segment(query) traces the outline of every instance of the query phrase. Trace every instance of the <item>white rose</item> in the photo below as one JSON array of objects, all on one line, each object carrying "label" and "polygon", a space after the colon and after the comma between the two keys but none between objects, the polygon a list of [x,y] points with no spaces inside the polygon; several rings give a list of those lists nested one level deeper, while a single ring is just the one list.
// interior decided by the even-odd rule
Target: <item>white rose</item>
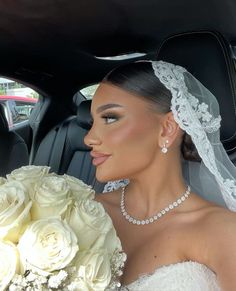
[{"label": "white rose", "polygon": [[18,247],[24,271],[25,270],[31,270],[36,272],[40,275],[46,275],[56,270],[59,270],[67,266],[72,260],[75,256],[79,248],[78,245],[76,236],[67,223],[56,218],[50,218],[48,219],[44,219],[38,220],[29,225],[22,236],[19,241]]},{"label": "white rose", "polygon": [[[68,222],[68,223],[77,235],[79,245],[81,250],[89,249],[96,243],[97,248],[103,247],[106,236],[113,227],[112,222],[110,218],[105,211],[101,203],[95,202],[97,201],[87,199],[85,200],[75,201],[71,209],[66,214],[65,218]],[[102,243],[99,245],[100,241]],[[98,243],[97,241],[99,239]]]},{"label": "white rose", "polygon": [[105,249],[101,249],[96,251],[89,251],[79,252],[72,264],[76,267],[76,271],[73,279],[74,290],[83,291],[104,291],[109,284],[111,280],[111,267],[108,253]]},{"label": "white rose", "polygon": [[110,230],[106,233],[105,234],[101,234],[98,238],[94,243],[92,247],[93,249],[106,248],[106,249],[111,256],[113,255],[115,251],[122,251],[122,247],[121,242],[119,238],[116,233],[114,226],[112,226]]},{"label": "white rose", "polygon": [[48,174],[50,168],[45,166],[38,166],[30,165],[28,166],[24,166],[15,170],[14,170],[9,174],[7,176],[7,180],[12,181],[12,180],[17,181],[18,181],[24,184],[28,191],[31,189],[32,184],[36,183],[40,178]]},{"label": "white rose", "polygon": [[42,178],[38,183],[34,185],[33,189],[29,192],[33,203],[31,211],[32,219],[35,220],[44,218],[52,216],[63,216],[68,207],[72,202],[71,192],[68,184],[64,178],[60,176],[53,175],[49,175]]},{"label": "white rose", "polygon": [[24,225],[30,221],[30,210],[32,203],[29,199],[25,189],[21,183],[12,181],[6,183],[0,187],[0,238],[14,242],[18,242],[19,237],[24,226]]},{"label": "white rose", "polygon": [[14,276],[19,270],[19,258],[17,249],[13,243],[8,242],[4,242],[0,240],[0,286],[0,290],[4,290],[8,285]]},{"label": "white rose", "polygon": [[1,177],[0,178],[0,186],[6,183],[7,180],[5,178]]},{"label": "white rose", "polygon": [[72,192],[75,198],[80,200],[81,199],[86,199],[84,198],[93,199],[95,196],[95,192],[92,188],[92,186],[86,184],[82,181],[74,177],[64,174],[63,176],[66,180],[69,185]]}]

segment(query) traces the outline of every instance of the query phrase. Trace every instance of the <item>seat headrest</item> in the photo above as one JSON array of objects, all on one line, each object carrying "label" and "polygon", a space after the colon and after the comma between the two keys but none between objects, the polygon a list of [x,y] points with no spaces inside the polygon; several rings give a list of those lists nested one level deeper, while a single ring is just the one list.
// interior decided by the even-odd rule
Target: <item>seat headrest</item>
[{"label": "seat headrest", "polygon": [[73,103],[77,106],[75,107],[78,107],[82,101],[86,100],[84,95],[78,91],[75,95],[74,93],[73,99]]},{"label": "seat headrest", "polygon": [[236,147],[236,115],[235,111],[236,97],[236,75],[234,66],[229,45],[218,33],[205,31],[199,32],[187,33],[171,37],[164,41],[160,47],[157,58],[161,60],[173,63],[184,67],[191,73],[206,87],[215,95],[219,103],[220,109],[220,113],[222,117],[221,130],[221,140],[228,153],[232,153]]},{"label": "seat headrest", "polygon": [[7,120],[5,115],[4,108],[2,104],[0,104],[0,132],[8,132],[9,130],[9,128]]},{"label": "seat headrest", "polygon": [[77,112],[77,122],[79,125],[81,127],[88,130],[91,128],[92,122],[92,117],[90,113],[91,104],[91,100],[84,100],[86,101],[82,101],[78,107]]}]

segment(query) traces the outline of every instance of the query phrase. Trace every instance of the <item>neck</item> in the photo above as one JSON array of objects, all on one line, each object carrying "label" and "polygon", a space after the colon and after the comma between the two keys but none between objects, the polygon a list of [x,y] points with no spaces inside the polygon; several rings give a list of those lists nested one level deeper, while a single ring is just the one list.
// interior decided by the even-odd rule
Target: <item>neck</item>
[{"label": "neck", "polygon": [[126,187],[125,196],[125,201],[126,207],[131,215],[144,219],[149,217],[167,206],[172,203],[176,200],[186,191],[187,187],[184,181],[182,174],[182,168],[180,158],[170,154],[168,157],[158,158],[160,162],[153,161],[152,165],[146,170],[141,172],[130,178],[130,184]]}]

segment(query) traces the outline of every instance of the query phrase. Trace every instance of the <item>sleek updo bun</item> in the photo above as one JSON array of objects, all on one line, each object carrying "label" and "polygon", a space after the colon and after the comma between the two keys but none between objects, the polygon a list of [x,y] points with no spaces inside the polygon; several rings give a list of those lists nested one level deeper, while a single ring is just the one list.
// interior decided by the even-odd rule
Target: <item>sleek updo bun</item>
[{"label": "sleek updo bun", "polygon": [[201,157],[200,157],[196,148],[192,141],[191,136],[190,136],[185,132],[183,136],[182,144],[181,145],[181,149],[182,155],[185,160],[194,161],[200,162],[201,161]]},{"label": "sleek updo bun", "polygon": [[[142,98],[151,103],[153,109],[159,113],[163,113],[164,114],[170,112],[171,103],[172,95],[170,91],[165,87],[155,75],[152,66],[151,62],[145,61],[135,62],[126,64],[118,67],[114,69],[106,75],[102,82],[106,83],[110,83],[123,89],[135,95],[140,98]],[[199,161],[201,160],[193,143],[190,136],[184,132],[181,150],[184,159],[194,161]]]}]

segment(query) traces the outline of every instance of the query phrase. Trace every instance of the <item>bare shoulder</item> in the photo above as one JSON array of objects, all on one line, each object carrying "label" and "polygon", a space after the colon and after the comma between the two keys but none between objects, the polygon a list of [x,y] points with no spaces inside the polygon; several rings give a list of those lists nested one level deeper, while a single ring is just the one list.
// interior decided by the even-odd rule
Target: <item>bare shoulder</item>
[{"label": "bare shoulder", "polygon": [[230,237],[235,237],[235,245],[236,243],[236,213],[225,208],[218,206],[214,204],[210,204],[205,209],[197,222],[202,231],[202,233],[207,240],[210,241],[211,247],[218,246],[224,240],[226,241],[230,239]]},{"label": "bare shoulder", "polygon": [[231,232],[233,229],[236,235],[235,229],[236,231],[236,213],[225,208],[217,206],[213,206],[215,207],[209,207],[209,209],[204,218],[205,222],[205,227],[210,234],[216,234],[214,235],[221,234],[221,236],[224,232],[225,236],[228,232],[230,234],[233,232]]},{"label": "bare shoulder", "polygon": [[191,217],[190,213],[192,214],[193,220],[192,220],[194,224],[200,226],[201,230],[211,234],[212,233],[216,233],[228,229],[226,228],[235,227],[234,224],[236,224],[236,212],[231,211],[228,209],[213,202],[206,200],[195,193],[194,194],[194,198],[191,205],[189,210],[188,217]]},{"label": "bare shoulder", "polygon": [[216,273],[221,286],[223,290],[236,290],[236,281],[235,277],[236,261],[236,213],[226,209],[219,207],[215,207],[215,209],[211,210],[205,218],[204,233],[206,240],[206,245],[208,250],[207,255],[208,253],[206,264]]}]

